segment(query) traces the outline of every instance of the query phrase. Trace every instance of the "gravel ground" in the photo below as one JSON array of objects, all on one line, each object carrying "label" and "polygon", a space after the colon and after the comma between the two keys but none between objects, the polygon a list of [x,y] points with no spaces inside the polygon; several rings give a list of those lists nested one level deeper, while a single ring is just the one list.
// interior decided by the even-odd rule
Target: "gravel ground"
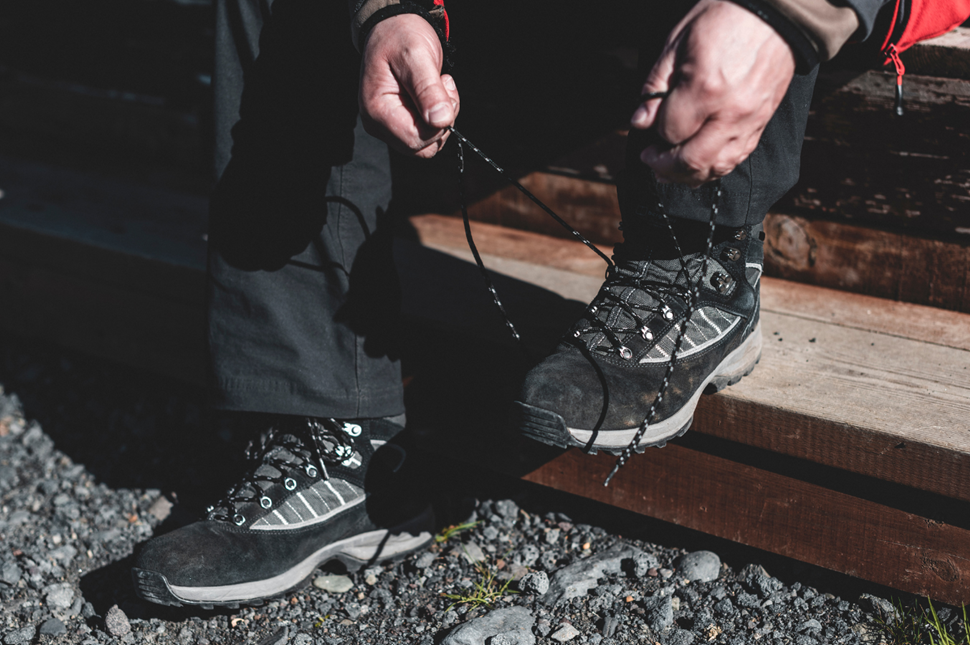
[{"label": "gravel ground", "polygon": [[242,610],[192,611],[153,606],[135,598],[128,575],[134,549],[152,536],[191,520],[235,476],[247,437],[225,426],[209,433],[200,391],[151,376],[20,339],[0,338],[0,594],[4,609],[0,624],[2,643],[176,643],[183,645],[215,643],[314,644],[523,645],[541,643],[685,645],[707,643],[795,645],[879,643],[877,620],[892,608],[859,582],[620,511],[520,483],[481,478],[485,483],[449,487],[436,502],[445,521],[473,523],[401,562],[346,575],[338,570],[316,572],[309,586],[281,600]]}]

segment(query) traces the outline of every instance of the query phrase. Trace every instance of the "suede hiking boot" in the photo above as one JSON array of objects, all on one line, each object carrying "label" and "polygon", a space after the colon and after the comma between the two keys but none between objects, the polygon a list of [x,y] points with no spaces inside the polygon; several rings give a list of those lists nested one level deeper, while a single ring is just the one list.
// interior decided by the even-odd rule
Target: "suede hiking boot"
[{"label": "suede hiking boot", "polygon": [[[707,226],[696,222],[676,222],[677,236],[673,239],[666,225],[653,224],[648,243],[618,245],[605,282],[581,319],[573,325],[554,351],[528,373],[513,411],[515,424],[524,435],[546,444],[619,454],[632,443],[644,419],[656,408],[645,432],[633,448],[638,452],[649,446],[660,446],[689,429],[701,393],[720,390],[750,373],[760,358],[762,343],[759,322],[759,282],[763,261],[761,229],[717,227],[708,256]],[[657,399],[686,315],[693,285],[698,285],[699,296],[686,327],[668,385]],[[700,275],[707,254],[707,270]]]},{"label": "suede hiking boot", "polygon": [[205,519],[150,540],[138,554],[132,574],[137,594],[145,600],[165,605],[230,606],[255,604],[301,585],[320,564],[336,559],[352,571],[369,564],[403,556],[430,543],[434,527],[431,506],[413,496],[412,489],[402,481],[406,450],[389,440],[403,427],[389,419],[338,420],[290,417],[281,417],[275,422],[257,449],[250,449],[251,471],[217,504],[209,508]]}]

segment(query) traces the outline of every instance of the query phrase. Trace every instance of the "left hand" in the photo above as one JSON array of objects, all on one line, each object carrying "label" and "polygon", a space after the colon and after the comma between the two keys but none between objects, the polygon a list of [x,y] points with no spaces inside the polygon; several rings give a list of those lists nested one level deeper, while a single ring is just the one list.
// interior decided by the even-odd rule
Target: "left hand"
[{"label": "left hand", "polygon": [[754,151],[767,124],[785,95],[795,70],[795,59],[790,47],[774,29],[753,13],[734,3],[721,0],[701,0],[668,36],[667,44],[644,84],[642,93],[670,92],[666,98],[647,101],[636,110],[631,119],[632,128],[653,129],[671,146],[650,145],[641,154],[641,160],[652,168],[661,183],[678,182],[695,187],[729,173]]}]

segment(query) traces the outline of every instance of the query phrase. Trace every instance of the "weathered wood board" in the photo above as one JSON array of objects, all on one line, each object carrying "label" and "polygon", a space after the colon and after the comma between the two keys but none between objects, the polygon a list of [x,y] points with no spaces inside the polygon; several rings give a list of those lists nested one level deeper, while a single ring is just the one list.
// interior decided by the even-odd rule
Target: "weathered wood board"
[{"label": "weathered wood board", "polygon": [[601,485],[615,460],[607,455],[590,456],[573,449],[526,475],[524,479],[807,562],[818,563],[841,572],[957,605],[970,602],[970,531],[800,481],[672,444],[661,450],[652,449],[632,460],[618,473],[609,487]]}]

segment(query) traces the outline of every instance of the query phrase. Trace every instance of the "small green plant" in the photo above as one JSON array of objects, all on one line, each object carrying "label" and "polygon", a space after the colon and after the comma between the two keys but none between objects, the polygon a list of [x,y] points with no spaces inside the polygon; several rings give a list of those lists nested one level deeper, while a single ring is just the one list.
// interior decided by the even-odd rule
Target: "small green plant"
[{"label": "small green plant", "polygon": [[931,600],[927,599],[928,609],[916,603],[909,607],[904,607],[900,601],[896,603],[896,614],[890,621],[880,620],[879,625],[884,632],[890,645],[970,645],[970,621],[968,621],[966,606],[962,607],[961,634],[954,634],[939,617]]},{"label": "small green plant", "polygon": [[317,629],[321,628],[330,617],[330,613],[320,617],[316,620],[313,627]]},{"label": "small green plant", "polygon": [[479,580],[474,585],[474,589],[466,594],[453,594],[441,593],[442,596],[453,601],[446,609],[447,611],[460,604],[467,604],[476,607],[483,606],[490,609],[494,603],[505,595],[519,592],[507,589],[512,579],[501,582],[497,577],[494,571],[484,562],[476,562],[475,569],[479,576]]},{"label": "small green plant", "polygon": [[439,534],[435,536],[435,542],[440,544],[445,542],[453,536],[464,531],[469,530],[477,526],[479,522],[475,521],[476,522],[468,522],[456,525],[449,526],[442,530]]}]

